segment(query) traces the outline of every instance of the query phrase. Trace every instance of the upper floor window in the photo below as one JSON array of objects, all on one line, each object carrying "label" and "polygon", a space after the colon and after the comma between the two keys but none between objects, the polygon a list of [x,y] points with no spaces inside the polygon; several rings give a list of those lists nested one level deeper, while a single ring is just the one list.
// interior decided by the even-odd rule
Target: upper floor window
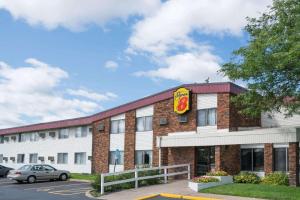
[{"label": "upper floor window", "polygon": [[17,163],[24,163],[25,159],[25,154],[18,154],[17,157]]},{"label": "upper floor window", "polygon": [[29,154],[29,163],[37,163],[38,155],[37,153],[32,153],[34,154]]},{"label": "upper floor window", "polygon": [[0,144],[4,143],[4,136],[0,136]]},{"label": "upper floor window", "polygon": [[22,133],[19,135],[19,142],[25,142],[26,140],[26,134]]},{"label": "upper floor window", "polygon": [[244,171],[264,171],[264,149],[262,148],[250,148],[248,149],[241,149],[241,170]]},{"label": "upper floor window", "polygon": [[68,129],[60,129],[59,132],[58,138],[61,139],[65,139],[69,137],[69,133]]},{"label": "upper floor window", "polygon": [[198,126],[215,126],[217,121],[217,115],[216,108],[211,108],[209,109],[202,109],[198,110],[197,118]]},{"label": "upper floor window", "polygon": [[114,134],[125,133],[125,119],[121,119],[119,120],[112,120],[111,123],[111,134]]},{"label": "upper floor window", "polygon": [[29,135],[30,141],[38,141],[38,133],[32,133]]},{"label": "upper floor window", "polygon": [[152,116],[146,116],[144,117],[138,117],[137,119],[137,123],[136,128],[138,132],[141,131],[152,131]]},{"label": "upper floor window", "polygon": [[88,127],[86,126],[81,126],[83,127],[78,127],[76,132],[75,135],[76,138],[81,137],[87,137],[88,129]]},{"label": "upper floor window", "polygon": [[284,148],[274,148],[274,171],[288,172],[288,148],[286,147],[282,147]]}]

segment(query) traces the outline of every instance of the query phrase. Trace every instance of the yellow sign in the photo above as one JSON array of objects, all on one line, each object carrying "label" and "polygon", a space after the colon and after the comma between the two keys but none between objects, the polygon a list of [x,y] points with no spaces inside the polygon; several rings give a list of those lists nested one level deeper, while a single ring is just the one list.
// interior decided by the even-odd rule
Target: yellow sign
[{"label": "yellow sign", "polygon": [[174,112],[178,114],[183,114],[189,110],[190,110],[190,90],[189,90],[185,88],[179,88],[173,93],[174,99]]}]

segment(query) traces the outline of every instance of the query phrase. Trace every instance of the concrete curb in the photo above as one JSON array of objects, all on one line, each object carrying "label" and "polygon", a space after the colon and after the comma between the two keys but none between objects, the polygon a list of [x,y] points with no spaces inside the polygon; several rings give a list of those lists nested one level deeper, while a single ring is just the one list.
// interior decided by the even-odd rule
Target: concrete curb
[{"label": "concrete curb", "polygon": [[70,181],[83,182],[87,183],[91,183],[94,181],[89,180],[75,179],[71,179],[73,178],[69,179]]},{"label": "concrete curb", "polygon": [[86,192],[85,195],[87,197],[92,199],[105,200],[100,197],[93,197],[95,196],[91,195],[91,192],[94,190],[90,190]]}]

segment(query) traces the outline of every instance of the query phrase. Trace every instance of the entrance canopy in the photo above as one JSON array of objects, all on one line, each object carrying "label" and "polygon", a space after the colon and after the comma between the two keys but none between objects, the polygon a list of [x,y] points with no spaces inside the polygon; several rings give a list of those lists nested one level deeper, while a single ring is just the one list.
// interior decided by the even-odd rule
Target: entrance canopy
[{"label": "entrance canopy", "polygon": [[223,145],[246,144],[252,144],[275,143],[279,143],[300,142],[300,127],[286,127],[284,128],[262,128],[250,130],[240,131],[235,131],[231,132],[222,130],[223,131],[218,131],[206,133],[188,132],[183,132],[169,133],[168,136],[158,136],[156,142],[157,140],[157,147],[176,147],[199,146],[210,146]]}]

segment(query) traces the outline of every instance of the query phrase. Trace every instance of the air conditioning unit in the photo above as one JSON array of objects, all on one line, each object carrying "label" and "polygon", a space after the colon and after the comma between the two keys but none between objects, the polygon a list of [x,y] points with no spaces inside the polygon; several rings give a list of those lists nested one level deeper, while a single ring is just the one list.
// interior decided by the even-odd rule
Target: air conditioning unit
[{"label": "air conditioning unit", "polygon": [[92,160],[92,156],[88,156],[88,160],[92,161],[90,160]]},{"label": "air conditioning unit", "polygon": [[54,156],[48,156],[48,160],[53,162],[54,160]]},{"label": "air conditioning unit", "polygon": [[44,157],[42,156],[37,158],[39,159],[37,160],[44,161]]},{"label": "air conditioning unit", "polygon": [[49,136],[53,138],[56,136],[56,132],[49,132]]},{"label": "air conditioning unit", "polygon": [[11,139],[11,140],[16,141],[16,136],[12,136]]},{"label": "air conditioning unit", "polygon": [[98,131],[104,131],[105,130],[105,126],[104,123],[100,123],[98,126]]},{"label": "air conditioning unit", "polygon": [[10,160],[14,162],[15,161],[15,157],[10,157]]},{"label": "air conditioning unit", "polygon": [[159,124],[162,125],[167,125],[168,123],[168,122],[167,118],[160,118],[159,120]]},{"label": "air conditioning unit", "polygon": [[7,162],[8,161],[8,157],[3,157],[3,160]]},{"label": "air conditioning unit", "polygon": [[179,115],[178,117],[178,121],[181,123],[185,123],[189,120],[188,119],[187,115]]},{"label": "air conditioning unit", "polygon": [[40,134],[39,132],[39,137],[44,139],[46,136],[45,132],[41,132]]}]

